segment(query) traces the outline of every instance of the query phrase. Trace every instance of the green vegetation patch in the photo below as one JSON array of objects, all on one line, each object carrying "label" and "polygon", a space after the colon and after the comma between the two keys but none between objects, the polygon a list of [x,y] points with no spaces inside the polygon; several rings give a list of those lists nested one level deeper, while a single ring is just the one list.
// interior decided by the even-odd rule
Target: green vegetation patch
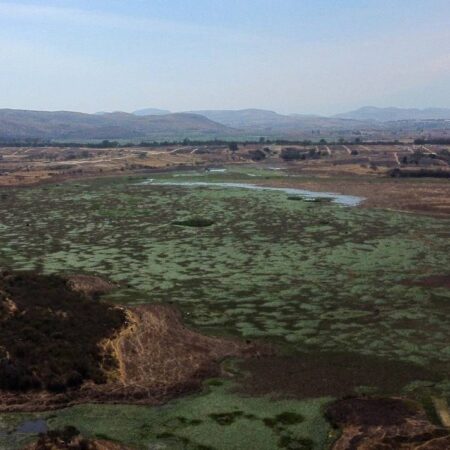
[{"label": "green vegetation patch", "polygon": [[[264,337],[276,340],[299,351],[351,352],[439,367],[442,373],[449,373],[450,350],[447,344],[450,338],[447,316],[450,311],[450,292],[435,283],[413,283],[417,278],[444,276],[450,263],[449,220],[392,212],[343,207],[336,204],[289,200],[284,192],[250,190],[237,188],[142,185],[143,177],[90,180],[81,185],[74,183],[8,190],[8,197],[0,203],[0,265],[18,270],[38,270],[45,273],[76,272],[93,273],[120,283],[121,287],[104,298],[117,303],[172,302],[180,306],[189,324],[208,332],[232,334],[246,338]],[[250,182],[255,184],[287,176],[280,172],[242,168],[221,173],[185,173],[151,174],[156,182],[172,181],[177,174],[187,181]],[[171,226],[175,222],[194,217],[203,218],[215,223],[200,230],[190,226]]]},{"label": "green vegetation patch", "polygon": [[[202,448],[221,450],[248,448],[257,448],[261,450],[271,450],[275,448],[298,448],[286,446],[286,436],[290,437],[291,442],[309,442],[311,447],[299,447],[320,450],[324,448],[329,438],[330,426],[323,417],[324,409],[331,399],[325,398],[304,401],[286,400],[273,401],[267,398],[242,397],[229,391],[230,386],[227,382],[224,386],[214,386],[203,394],[173,401],[160,408],[126,405],[82,405],[36,416],[45,417],[51,430],[63,429],[68,425],[76,427],[84,437],[92,439],[96,437],[121,442],[140,449],[155,447],[159,444],[171,449],[182,449],[195,450]],[[269,419],[274,420],[279,427],[270,427],[265,423]],[[11,450],[18,448],[11,444],[14,436],[10,435],[9,440]],[[0,425],[0,447],[7,439],[2,441]],[[22,415],[16,415],[17,423]]]},{"label": "green vegetation patch", "polygon": [[214,224],[214,221],[207,219],[199,217],[195,217],[184,220],[173,221],[172,224],[174,225],[192,227],[208,227]]}]

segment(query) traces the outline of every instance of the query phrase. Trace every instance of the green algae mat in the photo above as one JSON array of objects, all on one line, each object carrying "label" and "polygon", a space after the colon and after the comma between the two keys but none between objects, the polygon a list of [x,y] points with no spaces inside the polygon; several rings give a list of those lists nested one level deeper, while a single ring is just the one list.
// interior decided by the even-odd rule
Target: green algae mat
[{"label": "green algae mat", "polygon": [[[330,399],[325,398],[311,399],[301,402],[290,400],[270,401],[264,398],[251,398],[239,396],[229,392],[228,385],[217,385],[208,386],[208,392],[191,398],[185,398],[171,402],[163,407],[155,408],[127,405],[82,405],[52,413],[30,415],[18,414],[10,414],[0,425],[8,430],[13,430],[25,420],[32,421],[44,419],[50,428],[62,428],[67,425],[76,426],[83,435],[124,442],[137,448],[154,449],[172,449],[201,450],[224,449],[253,449],[270,450],[278,448],[308,450],[326,448],[334,435],[323,415],[324,406]],[[16,433],[0,435],[0,448],[11,449],[19,447],[30,439],[26,434]]]},{"label": "green algae mat", "polygon": [[[348,355],[348,361],[365,361],[354,365],[356,371],[387,365],[396,377],[396,362],[401,365],[403,385],[394,388],[413,395],[449,395],[450,337],[450,292],[446,284],[427,280],[447,280],[450,275],[450,221],[402,213],[346,207],[329,201],[292,201],[292,195],[281,191],[250,190],[237,187],[164,185],[180,181],[249,182],[256,184],[284,175],[271,171],[240,171],[220,173],[173,173],[148,176],[156,183],[143,184],[147,178],[128,177],[5,190],[0,199],[0,266],[18,270],[37,270],[45,273],[84,272],[106,276],[121,286],[106,299],[123,304],[170,302],[180,307],[188,323],[204,332],[236,335],[245,338],[261,338],[277,343],[288,355],[321,353],[321,370],[328,355]],[[52,426],[70,422],[93,435],[97,429],[106,436],[146,448],[158,441],[163,448],[245,448],[246,429],[257,430],[264,444],[257,448],[324,448],[328,431],[320,416],[326,395],[311,398],[270,400],[267,396],[251,396],[221,387],[206,393],[174,402],[166,408],[87,406],[62,411],[48,422]],[[276,425],[276,416],[287,412],[305,417],[299,423]],[[370,383],[359,390],[387,392],[387,384],[368,376]],[[328,357],[332,364],[345,366],[345,358]],[[163,428],[163,419],[174,425]]]}]

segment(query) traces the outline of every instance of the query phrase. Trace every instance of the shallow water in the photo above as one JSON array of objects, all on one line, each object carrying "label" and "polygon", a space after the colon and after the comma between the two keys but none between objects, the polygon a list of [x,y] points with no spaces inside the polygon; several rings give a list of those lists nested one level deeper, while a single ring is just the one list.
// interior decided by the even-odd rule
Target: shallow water
[{"label": "shallow water", "polygon": [[1,415],[0,422],[0,449],[12,449],[10,450],[20,449],[31,440],[41,433],[46,433],[48,429],[47,421],[41,418],[23,420],[22,422],[15,422],[17,425],[8,426],[6,422],[2,419],[9,416],[7,415]]},{"label": "shallow water", "polygon": [[48,428],[46,421],[42,419],[37,419],[35,420],[28,420],[23,422],[19,425],[15,431],[15,433],[27,433],[34,434],[43,433],[47,432]]},{"label": "shallow water", "polygon": [[246,183],[220,182],[203,182],[197,181],[187,182],[156,182],[152,179],[150,179],[138,184],[142,185],[173,186],[198,187],[213,187],[234,188],[245,189],[262,190],[284,192],[290,195],[296,195],[307,198],[330,198],[335,203],[346,206],[357,206],[365,199],[362,197],[353,196],[327,192],[319,192],[295,188],[269,187]]}]

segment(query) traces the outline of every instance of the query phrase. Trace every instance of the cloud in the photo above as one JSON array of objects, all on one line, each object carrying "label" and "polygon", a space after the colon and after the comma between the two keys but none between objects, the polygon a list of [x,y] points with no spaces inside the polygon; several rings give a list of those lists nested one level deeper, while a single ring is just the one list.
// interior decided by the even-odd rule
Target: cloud
[{"label": "cloud", "polygon": [[148,30],[159,32],[196,33],[199,32],[199,28],[180,23],[121,15],[105,12],[86,10],[74,8],[53,6],[49,5],[27,4],[21,4],[5,2],[0,3],[0,16],[18,19],[35,20],[39,21],[44,20],[50,20],[60,23],[70,23],[78,25],[104,27]]},{"label": "cloud", "polygon": [[217,26],[211,26],[191,24],[185,22],[164,20],[159,18],[140,17],[124,14],[119,14],[103,11],[29,3],[20,4],[7,2],[0,2],[0,19],[4,18],[37,22],[52,22],[56,25],[69,25],[118,30],[134,31],[167,35],[182,35],[245,44],[256,44],[266,40],[266,36],[253,33],[249,33]]}]

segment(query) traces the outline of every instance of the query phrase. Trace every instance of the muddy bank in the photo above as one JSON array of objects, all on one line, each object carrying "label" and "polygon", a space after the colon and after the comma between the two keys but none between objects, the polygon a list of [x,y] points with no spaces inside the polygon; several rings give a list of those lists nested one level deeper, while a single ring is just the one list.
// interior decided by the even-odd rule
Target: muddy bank
[{"label": "muddy bank", "polygon": [[426,179],[428,180],[395,179],[388,177],[379,177],[351,175],[347,176],[327,175],[312,179],[310,175],[290,169],[289,173],[294,177],[270,180],[270,185],[276,187],[296,187],[316,191],[332,191],[351,196],[362,197],[366,199],[357,206],[365,208],[378,208],[415,213],[445,218],[450,217],[450,183],[446,180]]},{"label": "muddy bank", "polygon": [[414,286],[419,286],[427,288],[443,288],[450,289],[450,275],[446,274],[447,275],[433,275],[416,279],[411,279],[403,281],[404,284]]},{"label": "muddy bank", "polygon": [[338,397],[354,394],[362,387],[371,390],[375,390],[384,394],[396,394],[407,384],[414,381],[421,380],[433,382],[439,379],[437,375],[426,368],[410,363],[354,353],[314,352],[285,356],[270,356],[259,359],[250,359],[240,363],[238,368],[245,373],[238,385],[237,391],[250,395],[270,395],[277,398],[295,398],[300,399],[322,397]]},{"label": "muddy bank", "polygon": [[24,447],[23,450],[63,450],[67,449],[74,450],[132,450],[122,444],[117,443],[100,439],[88,439],[83,437],[76,428],[69,426],[61,430],[54,430],[41,434],[36,441]]}]

